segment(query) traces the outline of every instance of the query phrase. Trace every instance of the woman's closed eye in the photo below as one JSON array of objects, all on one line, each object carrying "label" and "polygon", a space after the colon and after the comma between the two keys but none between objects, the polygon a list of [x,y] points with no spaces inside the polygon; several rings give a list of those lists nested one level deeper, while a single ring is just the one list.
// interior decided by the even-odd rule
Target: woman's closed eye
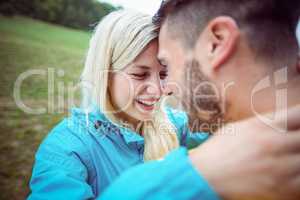
[{"label": "woman's closed eye", "polygon": [[[139,80],[143,80],[149,77],[150,75],[150,73],[146,72],[142,72],[144,73],[131,73],[130,75],[134,77],[132,78]],[[166,79],[168,75],[167,71],[163,71],[159,73],[159,76],[161,80],[165,80]]]},{"label": "woman's closed eye", "polygon": [[146,77],[150,74],[146,72],[143,73],[131,73],[131,74],[135,79],[142,80],[146,78],[148,78]]}]

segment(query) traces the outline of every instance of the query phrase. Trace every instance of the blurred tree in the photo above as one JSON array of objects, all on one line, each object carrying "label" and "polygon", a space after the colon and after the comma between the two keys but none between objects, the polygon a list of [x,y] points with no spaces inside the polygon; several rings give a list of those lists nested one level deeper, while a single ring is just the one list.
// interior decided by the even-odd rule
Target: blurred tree
[{"label": "blurred tree", "polygon": [[115,10],[121,8],[117,8],[107,3],[101,3],[96,0],[28,0],[8,0],[0,2],[0,14],[8,16],[19,15],[23,15],[42,20],[66,26],[74,28],[83,29],[89,29],[91,25],[99,21],[102,17]]}]

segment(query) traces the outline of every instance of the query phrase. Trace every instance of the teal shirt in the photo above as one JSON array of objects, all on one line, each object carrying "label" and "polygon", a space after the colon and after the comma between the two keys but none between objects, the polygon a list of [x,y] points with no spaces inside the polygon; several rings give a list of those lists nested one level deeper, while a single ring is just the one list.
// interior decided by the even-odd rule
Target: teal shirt
[{"label": "teal shirt", "polygon": [[190,134],[187,128],[187,118],[185,113],[166,108],[166,111],[171,122],[175,125],[180,143],[182,147],[172,152],[163,160],[144,163],[143,158],[144,139],[137,133],[123,127],[117,126],[110,122],[101,112],[97,111],[91,112],[87,115],[81,109],[75,108],[71,110],[71,115],[56,126],[44,140],[37,151],[30,184],[31,193],[27,199],[107,199],[200,199],[214,200],[219,198],[214,191],[193,167],[189,161],[186,148],[190,145],[200,144],[208,138],[208,134],[202,133]]}]

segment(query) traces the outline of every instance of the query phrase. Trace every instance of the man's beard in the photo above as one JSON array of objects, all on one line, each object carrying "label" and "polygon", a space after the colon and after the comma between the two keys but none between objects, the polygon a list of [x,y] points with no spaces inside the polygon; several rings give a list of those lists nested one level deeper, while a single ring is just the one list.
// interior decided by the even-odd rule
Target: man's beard
[{"label": "man's beard", "polygon": [[202,73],[200,63],[194,59],[187,62],[186,63],[184,75],[184,84],[185,88],[183,88],[182,104],[184,109],[187,113],[189,118],[189,127],[192,132],[209,132],[211,133],[217,130],[223,123],[223,115],[221,103],[221,95],[217,94],[218,90],[216,86]]}]

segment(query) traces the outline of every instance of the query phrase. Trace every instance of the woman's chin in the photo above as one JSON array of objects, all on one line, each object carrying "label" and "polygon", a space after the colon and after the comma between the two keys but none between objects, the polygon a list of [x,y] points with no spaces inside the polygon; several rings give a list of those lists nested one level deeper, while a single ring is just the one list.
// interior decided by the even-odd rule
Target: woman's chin
[{"label": "woman's chin", "polygon": [[152,119],[153,117],[152,113],[141,113],[139,112],[136,116],[135,118],[140,121],[144,121],[142,122],[147,121],[148,121]]}]

